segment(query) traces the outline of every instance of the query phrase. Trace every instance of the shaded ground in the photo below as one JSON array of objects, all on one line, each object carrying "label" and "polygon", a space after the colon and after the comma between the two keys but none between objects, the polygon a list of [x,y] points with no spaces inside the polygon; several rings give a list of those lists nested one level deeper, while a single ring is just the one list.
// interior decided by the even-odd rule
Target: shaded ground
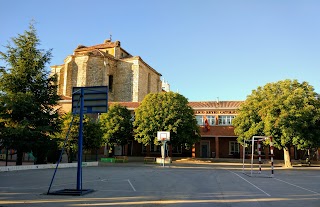
[{"label": "shaded ground", "polygon": [[[53,174],[53,169],[6,172],[0,173],[0,206],[74,206],[170,206],[174,207],[183,206],[251,207],[282,207],[289,206],[293,207],[304,206],[312,207],[319,206],[320,180],[319,167],[297,167],[290,169],[284,169],[276,166],[274,178],[266,178],[270,173],[268,165],[264,166],[262,174],[252,177],[242,173],[242,163],[225,163],[196,161],[192,162],[180,161],[164,167],[157,164],[127,163],[103,164],[103,166],[83,168],[83,188],[96,190],[94,192],[83,196],[62,196],[46,195],[51,178]],[[59,169],[52,187],[52,191],[68,188],[76,188],[76,167],[66,169]],[[251,170],[246,166],[246,173]]]}]

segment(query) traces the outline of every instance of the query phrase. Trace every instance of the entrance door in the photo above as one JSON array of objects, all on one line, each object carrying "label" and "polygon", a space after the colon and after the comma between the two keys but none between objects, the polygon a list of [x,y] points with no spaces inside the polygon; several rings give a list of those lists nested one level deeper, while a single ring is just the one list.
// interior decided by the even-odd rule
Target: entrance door
[{"label": "entrance door", "polygon": [[207,158],[208,156],[208,145],[206,144],[202,144],[201,147],[201,157],[203,158]]}]

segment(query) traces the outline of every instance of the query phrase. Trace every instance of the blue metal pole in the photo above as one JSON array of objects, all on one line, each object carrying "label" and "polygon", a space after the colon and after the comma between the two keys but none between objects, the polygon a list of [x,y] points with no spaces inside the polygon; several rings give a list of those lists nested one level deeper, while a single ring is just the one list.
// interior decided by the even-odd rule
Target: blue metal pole
[{"label": "blue metal pole", "polygon": [[84,106],[84,90],[85,89],[81,88],[80,103],[80,123],[79,130],[78,147],[78,158],[77,175],[77,189],[78,191],[82,191],[82,152],[83,134],[83,124]]}]

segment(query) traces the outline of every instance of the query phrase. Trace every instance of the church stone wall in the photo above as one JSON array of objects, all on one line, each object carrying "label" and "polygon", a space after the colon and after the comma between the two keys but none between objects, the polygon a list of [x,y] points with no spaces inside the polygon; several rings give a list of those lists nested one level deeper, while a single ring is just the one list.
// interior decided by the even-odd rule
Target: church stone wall
[{"label": "church stone wall", "polygon": [[63,94],[66,96],[72,96],[72,87],[77,80],[73,78],[74,74],[77,74],[77,67],[74,62],[74,60],[71,56],[66,59],[64,67],[64,85]]},{"label": "church stone wall", "polygon": [[78,51],[66,58],[63,65],[57,66],[52,66],[52,74],[55,73],[58,75],[58,94],[68,97],[72,97],[72,87],[97,86],[104,86],[109,85],[110,77],[112,75],[112,90],[110,90],[108,95],[109,101],[116,102],[141,102],[147,94],[150,93],[161,92],[161,87],[160,74],[159,74],[142,60],[139,56],[133,57],[127,52],[120,47],[120,42],[115,42],[116,46],[112,48],[98,49],[93,48],[86,51]]},{"label": "church stone wall", "polygon": [[132,83],[132,91],[133,89],[132,97],[133,95],[132,101],[134,102],[138,102],[139,100],[139,91],[140,87],[143,87],[139,85],[139,67],[138,60],[135,60],[131,63],[133,63],[132,68],[133,73],[132,80],[133,78]]},{"label": "church stone wall", "polygon": [[57,74],[57,84],[58,86],[57,91],[59,95],[63,94],[62,92],[64,84],[63,85],[63,81],[64,67],[62,66],[53,66],[52,69],[50,76],[55,74],[56,76]]},{"label": "church stone wall", "polygon": [[87,73],[88,62],[89,56],[77,56],[75,59],[73,67],[74,71],[73,78],[74,81],[72,85],[73,87],[75,86],[79,87],[86,86],[87,80]]},{"label": "church stone wall", "polygon": [[139,64],[139,79],[138,86],[139,84],[138,98],[138,102],[142,101],[144,97],[144,95],[147,95],[148,93],[148,74],[147,70],[145,66],[141,64]]},{"label": "church stone wall", "polygon": [[161,91],[160,88],[160,77],[158,74],[151,70],[144,64],[140,62],[139,65],[139,79],[138,86],[139,84],[138,97],[138,102],[142,101],[145,96],[149,93],[156,93]]},{"label": "church stone wall", "polygon": [[114,89],[114,93],[118,95],[117,96],[114,101],[124,101],[128,102],[132,101],[132,78],[133,74],[132,67],[132,63],[128,62],[120,61],[118,61],[116,73],[114,77],[114,83],[113,85]]},{"label": "church stone wall", "polygon": [[[114,59],[109,59],[108,61],[107,68],[108,74],[106,75],[112,75],[114,80],[113,83],[115,80],[116,73],[117,69],[117,61],[113,60]],[[111,91],[109,91],[108,96],[109,101],[115,101],[116,95],[114,88],[114,83],[113,85],[113,90]],[[106,85],[110,85],[108,84],[106,83]],[[109,77],[110,76],[106,77],[109,78]]]},{"label": "church stone wall", "polygon": [[89,56],[86,69],[86,81],[85,86],[100,86],[105,85],[106,73],[106,69],[104,65],[104,61],[103,57],[99,57]]}]

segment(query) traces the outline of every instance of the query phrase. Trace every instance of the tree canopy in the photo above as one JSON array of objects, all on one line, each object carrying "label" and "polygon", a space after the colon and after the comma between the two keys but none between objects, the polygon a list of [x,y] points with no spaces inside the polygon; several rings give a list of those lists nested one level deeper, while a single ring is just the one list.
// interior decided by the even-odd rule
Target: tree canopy
[{"label": "tree canopy", "polygon": [[284,150],[285,162],[287,167],[291,166],[290,160],[289,149],[291,146],[295,146],[299,149],[306,149],[315,146],[319,146],[320,132],[320,103],[315,92],[313,87],[306,82],[299,83],[297,80],[284,80],[273,83],[269,83],[252,91],[252,94],[248,96],[244,103],[239,107],[238,114],[233,121],[233,124],[235,128],[235,134],[238,135],[238,141],[241,143],[255,135],[266,136],[273,136],[274,146]]},{"label": "tree canopy", "polygon": [[104,142],[109,144],[111,146],[116,143],[116,144],[120,145],[124,145],[128,143],[128,139],[132,137],[133,129],[131,112],[125,107],[118,104],[115,104],[110,106],[107,113],[101,114],[100,119],[101,127],[104,133]]},{"label": "tree canopy", "polygon": [[134,131],[135,140],[146,145],[150,144],[152,142],[157,145],[159,144],[156,138],[157,136],[157,131],[170,131],[171,143],[176,146],[184,144],[190,146],[199,140],[199,128],[196,121],[193,110],[188,104],[188,100],[181,94],[172,92],[167,92],[165,93],[152,93],[147,95],[141,103],[139,107],[135,110]]},{"label": "tree canopy", "polygon": [[49,77],[46,67],[51,58],[51,50],[45,51],[38,48],[40,41],[37,36],[35,27],[31,23],[29,29],[22,34],[18,35],[18,37],[12,38],[13,46],[10,43],[6,46],[7,52],[0,52],[0,58],[8,64],[0,70],[0,114],[2,130],[4,135],[2,138],[7,147],[17,150],[17,165],[22,164],[22,153],[33,151],[38,163],[45,162],[45,150],[46,144],[52,134],[59,130],[59,123],[58,114],[55,108],[59,99],[57,93],[56,76]]},{"label": "tree canopy", "polygon": [[[54,134],[54,138],[58,139],[60,148],[65,147],[66,152],[68,156],[68,163],[73,161],[78,150],[79,129],[80,121],[79,115],[74,115],[70,112],[65,114],[61,115],[61,132]],[[102,144],[102,140],[103,132],[100,127],[100,123],[86,115],[85,114],[83,121],[83,150],[97,150]],[[64,144],[65,142],[65,146],[63,146]]]},{"label": "tree canopy", "polygon": [[97,150],[102,146],[103,142],[103,131],[101,128],[101,123],[96,120],[92,118],[88,118],[84,123],[83,140],[83,149],[86,150]]}]

